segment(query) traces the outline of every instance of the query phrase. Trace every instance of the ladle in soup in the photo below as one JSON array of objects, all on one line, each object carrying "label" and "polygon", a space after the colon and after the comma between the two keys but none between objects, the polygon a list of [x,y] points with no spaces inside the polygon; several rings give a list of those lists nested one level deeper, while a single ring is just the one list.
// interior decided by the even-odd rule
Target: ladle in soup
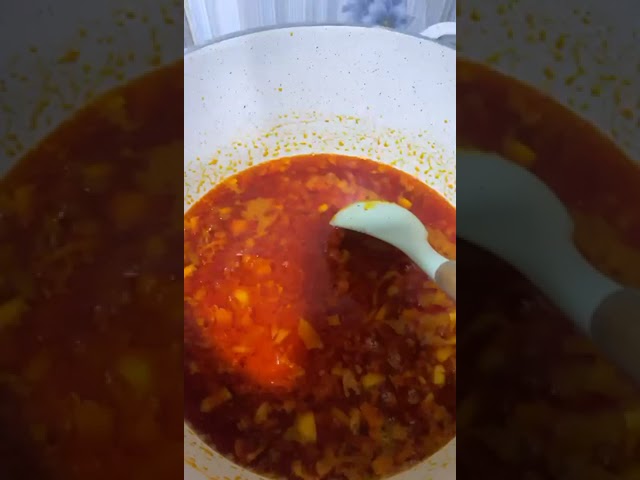
[{"label": "ladle in soup", "polygon": [[428,242],[428,231],[421,221],[411,212],[397,204],[391,202],[375,201],[355,202],[340,210],[330,221],[332,226],[363,233],[381,240],[397,248],[403,252],[412,260],[452,299],[456,301],[456,262],[448,259],[439,254]]},{"label": "ladle in soup", "polygon": [[490,251],[510,263],[537,286],[619,366],[640,383],[640,292],[620,285],[596,270],[579,252],[572,241],[573,222],[563,204],[545,184],[527,170],[495,155],[481,152],[462,151],[457,154],[457,199],[464,207],[457,210],[457,235]]}]

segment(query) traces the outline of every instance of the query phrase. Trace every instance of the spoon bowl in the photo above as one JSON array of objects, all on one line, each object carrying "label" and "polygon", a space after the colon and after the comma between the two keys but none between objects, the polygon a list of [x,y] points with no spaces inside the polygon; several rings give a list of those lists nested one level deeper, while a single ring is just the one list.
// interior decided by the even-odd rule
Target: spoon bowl
[{"label": "spoon bowl", "polygon": [[428,242],[428,231],[422,223],[413,213],[401,206],[392,202],[376,201],[355,202],[336,213],[329,223],[333,226],[359,232],[379,239],[397,248],[403,252],[412,260],[454,300],[456,299],[456,276],[455,261],[449,260],[438,253]]}]

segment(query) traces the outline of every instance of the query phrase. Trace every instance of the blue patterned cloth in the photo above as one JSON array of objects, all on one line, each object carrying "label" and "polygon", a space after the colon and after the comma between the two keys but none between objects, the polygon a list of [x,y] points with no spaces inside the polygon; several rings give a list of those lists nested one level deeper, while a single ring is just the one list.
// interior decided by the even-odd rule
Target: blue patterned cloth
[{"label": "blue patterned cloth", "polygon": [[407,5],[406,0],[350,0],[347,4],[343,6],[343,12],[347,13],[352,23],[366,25],[377,25],[395,29],[405,29],[408,25],[411,19],[407,11]]}]

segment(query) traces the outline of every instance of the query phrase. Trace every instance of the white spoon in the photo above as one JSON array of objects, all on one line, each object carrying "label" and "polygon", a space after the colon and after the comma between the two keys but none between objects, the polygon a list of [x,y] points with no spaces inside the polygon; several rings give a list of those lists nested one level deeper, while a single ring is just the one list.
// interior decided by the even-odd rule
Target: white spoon
[{"label": "white spoon", "polygon": [[394,203],[378,201],[367,201],[354,203],[342,209],[334,216],[330,222],[333,226],[355,231],[366,234],[379,239],[394,246],[403,252],[412,260],[449,296],[456,301],[456,263],[444,257],[435,251],[428,241],[428,232],[420,220],[408,210]]},{"label": "white spoon", "polygon": [[640,383],[640,292],[620,285],[596,270],[577,250],[572,240],[573,222],[563,204],[547,186],[526,170],[497,156],[479,152],[459,151],[457,157],[457,235],[490,251],[509,262],[527,277],[614,361]]}]

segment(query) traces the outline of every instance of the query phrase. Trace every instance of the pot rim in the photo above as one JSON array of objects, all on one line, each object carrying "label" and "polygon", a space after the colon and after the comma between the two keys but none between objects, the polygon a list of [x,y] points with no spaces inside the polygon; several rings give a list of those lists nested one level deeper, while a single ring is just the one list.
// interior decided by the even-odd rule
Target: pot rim
[{"label": "pot rim", "polygon": [[435,39],[425,36],[420,33],[416,33],[398,30],[376,25],[372,26],[352,23],[337,23],[332,22],[326,23],[307,23],[302,22],[296,23],[273,25],[269,26],[257,27],[220,36],[199,45],[195,45],[184,49],[184,58],[185,62],[192,54],[209,47],[240,37],[278,30],[286,30],[294,28],[298,28],[310,29],[315,28],[320,29],[330,27],[337,27],[347,29],[375,30],[407,36],[427,41],[439,47],[443,50],[455,54],[455,49],[446,46],[441,44]]}]

